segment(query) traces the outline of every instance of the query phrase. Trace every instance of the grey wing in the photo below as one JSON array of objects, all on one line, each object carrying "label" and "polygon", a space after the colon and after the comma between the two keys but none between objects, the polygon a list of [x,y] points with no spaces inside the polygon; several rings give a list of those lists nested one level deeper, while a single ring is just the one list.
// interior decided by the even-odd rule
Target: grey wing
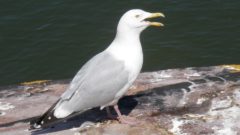
[{"label": "grey wing", "polygon": [[91,108],[103,105],[108,103],[112,101],[119,90],[121,90],[128,82],[129,73],[124,66],[124,62],[117,60],[110,54],[106,52],[102,52],[94,57],[81,68],[72,81],[67,91],[61,96],[61,100],[57,106],[61,106],[65,110],[73,112]]}]

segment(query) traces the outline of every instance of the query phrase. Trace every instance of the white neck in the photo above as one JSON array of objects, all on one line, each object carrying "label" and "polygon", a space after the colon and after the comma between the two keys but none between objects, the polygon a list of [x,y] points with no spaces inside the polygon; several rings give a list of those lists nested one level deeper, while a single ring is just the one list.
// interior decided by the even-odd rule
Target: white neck
[{"label": "white neck", "polygon": [[[108,50],[112,50],[112,51],[116,49],[120,49],[120,48],[124,49],[124,51],[130,50],[131,51],[135,51],[130,49],[134,49],[138,49],[136,48],[143,49],[141,48],[140,37],[140,32],[134,31],[133,31],[126,29],[121,28],[121,30],[118,26],[117,32],[115,38],[108,48],[106,49]],[[121,50],[117,50],[115,51],[119,51]]]},{"label": "white neck", "polygon": [[126,32],[118,31],[115,38],[111,44],[106,50],[107,52],[111,53],[111,55],[117,59],[122,61],[124,62],[127,69],[131,71],[132,74],[130,78],[135,79],[137,75],[140,71],[143,63],[143,56],[142,49],[140,41],[140,33],[138,34],[131,32]]},{"label": "white neck", "polygon": [[131,52],[133,56],[135,52],[142,53],[142,49],[140,41],[139,36],[133,36],[128,34],[124,35],[121,35],[117,34],[115,38],[108,48],[105,50],[111,52],[113,54],[119,55],[123,55],[129,53],[130,56]]}]

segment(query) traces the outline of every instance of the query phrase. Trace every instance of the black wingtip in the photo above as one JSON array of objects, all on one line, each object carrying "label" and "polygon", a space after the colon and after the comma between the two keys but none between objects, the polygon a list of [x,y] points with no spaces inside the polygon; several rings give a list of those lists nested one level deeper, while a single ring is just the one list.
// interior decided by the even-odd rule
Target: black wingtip
[{"label": "black wingtip", "polygon": [[60,120],[62,120],[57,118],[54,115],[54,108],[56,104],[57,104],[59,100],[53,104],[49,109],[48,111],[47,111],[41,116],[34,120],[30,122],[30,126],[29,130],[40,129],[47,127],[48,127],[53,124],[59,121]]},{"label": "black wingtip", "polygon": [[42,125],[38,123],[40,122],[38,121],[41,121],[42,117],[43,116],[39,117],[31,121],[30,122],[30,126],[28,130],[31,131],[38,130],[42,128]]},{"label": "black wingtip", "polygon": [[62,119],[59,119],[54,116],[54,110],[49,110],[51,111],[48,111],[43,115],[37,119],[31,122],[30,123],[30,128],[31,130],[45,128],[50,126],[51,125],[56,123]]},{"label": "black wingtip", "polygon": [[37,130],[42,128],[42,126],[37,124],[38,123],[34,123],[30,124],[29,132],[30,131]]}]

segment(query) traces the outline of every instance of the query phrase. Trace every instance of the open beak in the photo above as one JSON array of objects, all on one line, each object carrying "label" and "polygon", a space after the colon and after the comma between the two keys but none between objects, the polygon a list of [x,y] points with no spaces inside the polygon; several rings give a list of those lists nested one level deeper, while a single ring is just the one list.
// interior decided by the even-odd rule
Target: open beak
[{"label": "open beak", "polygon": [[[151,13],[149,17],[148,15],[148,17],[144,19],[144,20],[148,19],[146,20],[153,18],[163,17],[164,19],[165,15],[163,13],[157,12],[159,13]],[[148,22],[150,26],[157,26],[158,27],[163,26],[165,25],[159,22],[154,22],[146,21]]]}]

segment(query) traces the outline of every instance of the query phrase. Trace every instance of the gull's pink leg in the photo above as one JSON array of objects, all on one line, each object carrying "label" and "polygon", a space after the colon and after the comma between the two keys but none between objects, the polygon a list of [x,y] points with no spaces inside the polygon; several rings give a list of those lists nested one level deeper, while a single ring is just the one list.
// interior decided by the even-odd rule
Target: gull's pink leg
[{"label": "gull's pink leg", "polygon": [[135,125],[139,123],[135,118],[127,116],[122,115],[118,107],[118,105],[114,105],[114,108],[118,116],[118,120],[122,123],[131,125]]}]

